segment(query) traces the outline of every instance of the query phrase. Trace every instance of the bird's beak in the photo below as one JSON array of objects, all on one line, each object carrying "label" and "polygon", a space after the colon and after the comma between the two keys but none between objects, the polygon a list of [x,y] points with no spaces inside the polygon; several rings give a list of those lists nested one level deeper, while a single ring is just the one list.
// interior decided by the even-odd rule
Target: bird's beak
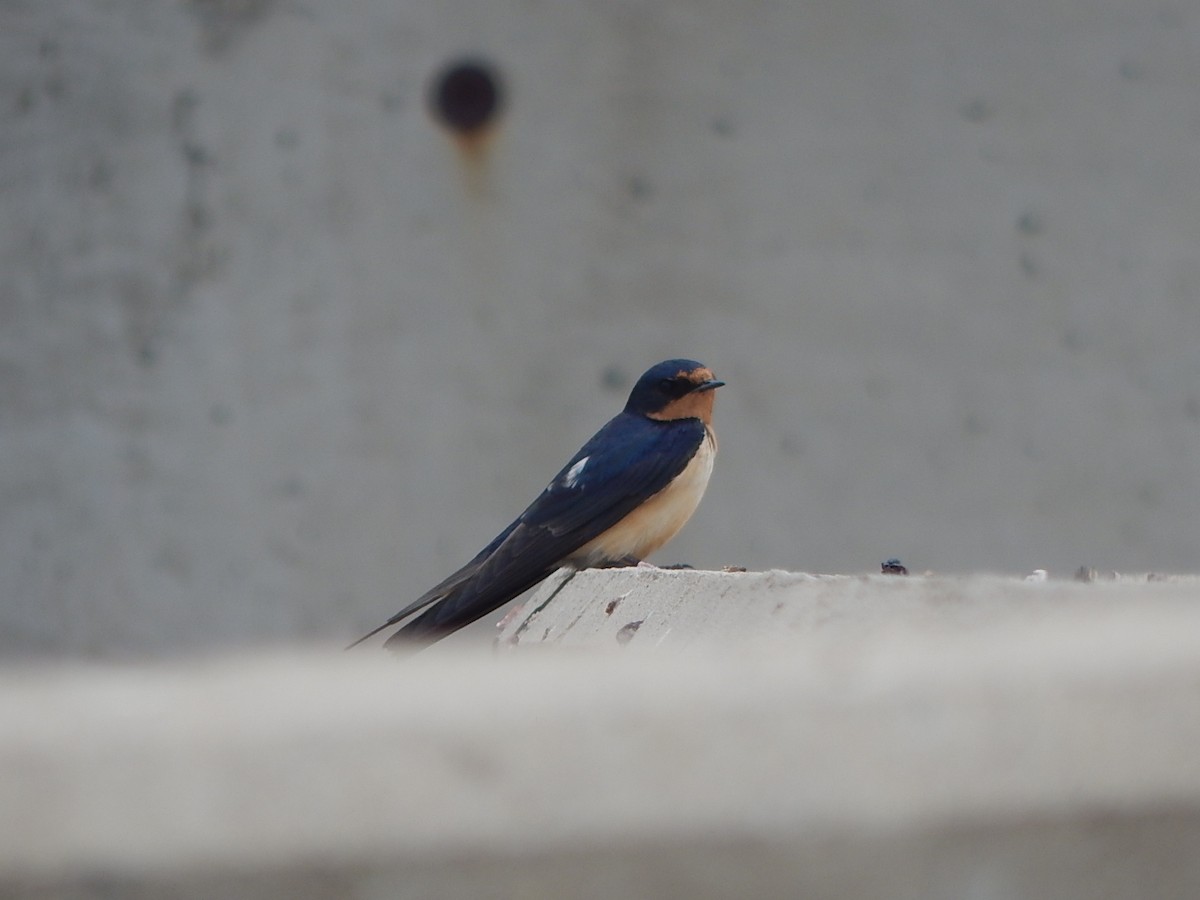
[{"label": "bird's beak", "polygon": [[692,392],[696,393],[709,391],[725,385],[725,382],[713,379],[702,382],[698,384],[693,388]]}]

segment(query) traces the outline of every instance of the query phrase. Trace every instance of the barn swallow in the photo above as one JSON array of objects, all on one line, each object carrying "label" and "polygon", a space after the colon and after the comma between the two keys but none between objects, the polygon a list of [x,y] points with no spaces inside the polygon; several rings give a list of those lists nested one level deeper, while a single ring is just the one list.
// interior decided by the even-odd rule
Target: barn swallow
[{"label": "barn swallow", "polygon": [[411,641],[433,642],[493,611],[563,567],[575,569],[636,564],[668,542],[683,527],[698,506],[710,477],[717,446],[711,423],[715,389],[723,385],[706,366],[692,359],[671,359],[653,366],[637,380],[623,409],[587,441],[524,512],[464,566],[356,642],[351,647],[419,612],[384,643],[393,650]]}]

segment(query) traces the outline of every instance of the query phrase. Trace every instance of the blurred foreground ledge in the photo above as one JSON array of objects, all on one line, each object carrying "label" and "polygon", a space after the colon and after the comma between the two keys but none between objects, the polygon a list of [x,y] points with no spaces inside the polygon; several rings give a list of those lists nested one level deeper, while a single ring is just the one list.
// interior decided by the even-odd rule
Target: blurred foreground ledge
[{"label": "blurred foreground ledge", "polygon": [[500,654],[438,646],[414,657],[316,651],[149,667],[10,668],[0,678],[0,897],[624,897],[1087,898],[1200,897],[1200,589],[1196,580],[1031,583],[1003,578],[817,577],[777,572],[736,574],[638,569],[591,572],[546,583],[500,631]]}]

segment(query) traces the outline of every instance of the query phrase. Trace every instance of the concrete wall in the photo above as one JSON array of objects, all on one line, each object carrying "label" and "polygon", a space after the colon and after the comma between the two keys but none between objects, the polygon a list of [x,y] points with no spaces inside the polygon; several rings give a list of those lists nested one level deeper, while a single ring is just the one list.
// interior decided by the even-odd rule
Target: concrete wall
[{"label": "concrete wall", "polygon": [[[728,381],[716,413],[723,454],[699,517],[660,560],[861,572],[896,554],[918,570],[1194,569],[1200,521],[1200,256],[1200,144],[1195,105],[1200,15],[1189,3],[1075,0],[772,3],[287,2],[283,0],[17,1],[0,8],[0,653],[160,654],[184,646],[355,635],[472,554],[517,512],[586,437],[620,406],[632,377],[667,355],[699,356]],[[468,149],[432,122],[423,96],[436,71],[465,52],[490,58],[505,82],[508,100],[489,138]]]}]

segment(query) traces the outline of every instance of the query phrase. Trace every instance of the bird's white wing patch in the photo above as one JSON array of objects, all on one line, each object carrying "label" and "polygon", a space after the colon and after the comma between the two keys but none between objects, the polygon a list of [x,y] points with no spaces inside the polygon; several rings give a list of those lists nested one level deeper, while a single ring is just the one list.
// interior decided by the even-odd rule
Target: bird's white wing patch
[{"label": "bird's white wing patch", "polygon": [[571,466],[564,475],[561,482],[564,487],[568,488],[572,488],[576,486],[590,457],[584,457]]}]

